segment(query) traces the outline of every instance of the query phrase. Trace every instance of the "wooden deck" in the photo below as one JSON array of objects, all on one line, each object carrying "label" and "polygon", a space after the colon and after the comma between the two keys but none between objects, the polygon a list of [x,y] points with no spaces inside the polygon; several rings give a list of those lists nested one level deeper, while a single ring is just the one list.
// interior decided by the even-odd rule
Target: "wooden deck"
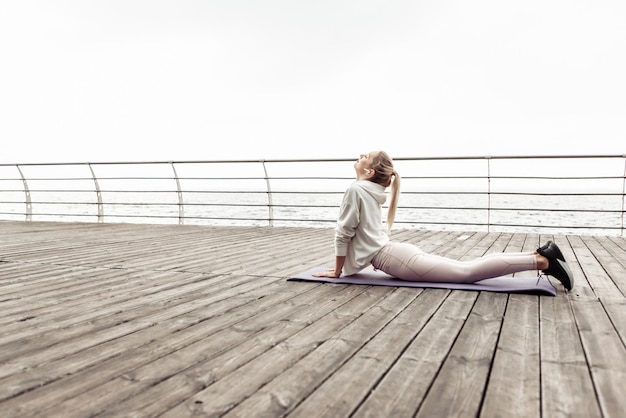
[{"label": "wooden deck", "polygon": [[488,252],[532,250],[550,237],[560,245],[574,272],[577,287],[567,294],[559,284],[557,297],[464,291],[336,285],[285,281],[290,274],[333,262],[332,229],[18,222],[0,222],[0,417],[166,416],[315,417],[473,417],[624,417],[626,401],[626,239],[615,237],[424,231],[394,232],[394,240],[415,242],[425,250],[460,259],[470,259]]}]

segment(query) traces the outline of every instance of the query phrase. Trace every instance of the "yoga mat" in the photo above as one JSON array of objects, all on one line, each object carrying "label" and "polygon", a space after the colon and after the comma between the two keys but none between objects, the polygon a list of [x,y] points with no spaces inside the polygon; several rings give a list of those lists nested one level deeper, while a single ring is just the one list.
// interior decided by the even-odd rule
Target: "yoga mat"
[{"label": "yoga mat", "polygon": [[314,277],[314,273],[328,270],[328,267],[317,267],[288,278],[287,281],[309,281],[329,283],[386,286],[429,288],[438,288],[456,290],[464,290],[485,291],[509,293],[526,293],[556,296],[556,289],[547,278],[515,278],[510,275],[487,279],[472,283],[449,283],[404,281],[372,268],[367,268],[354,275],[336,278]]}]

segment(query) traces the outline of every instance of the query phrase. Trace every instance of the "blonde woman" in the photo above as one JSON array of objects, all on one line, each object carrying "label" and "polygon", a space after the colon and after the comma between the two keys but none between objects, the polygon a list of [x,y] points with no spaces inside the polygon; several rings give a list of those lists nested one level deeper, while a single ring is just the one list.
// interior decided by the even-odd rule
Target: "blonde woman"
[{"label": "blonde woman", "polygon": [[[354,275],[371,264],[375,268],[402,280],[415,281],[471,283],[484,279],[496,277],[522,271],[541,270],[559,280],[567,290],[571,290],[574,284],[573,277],[558,246],[550,241],[535,252],[515,253],[494,253],[469,261],[460,261],[427,253],[412,244],[389,241],[387,233],[393,225],[400,192],[401,178],[394,168],[392,159],[383,150],[360,155],[354,166],[356,179],[345,192],[335,230],[335,268],[316,274],[319,277],[335,277]],[[387,219],[387,232],[383,229],[381,208],[386,199],[385,190],[391,188],[391,197]]]}]

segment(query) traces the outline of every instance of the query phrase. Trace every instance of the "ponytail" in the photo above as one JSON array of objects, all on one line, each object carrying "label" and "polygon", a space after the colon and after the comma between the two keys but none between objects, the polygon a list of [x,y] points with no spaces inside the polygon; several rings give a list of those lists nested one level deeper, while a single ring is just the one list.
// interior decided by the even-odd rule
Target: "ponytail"
[{"label": "ponytail", "polygon": [[387,218],[387,229],[389,233],[394,222],[399,199],[400,191],[401,178],[398,173],[394,170],[392,174],[393,178],[391,184],[391,197],[390,204],[388,209]]},{"label": "ponytail", "polygon": [[391,187],[391,198],[387,216],[387,230],[390,231],[394,222],[399,199],[401,178],[399,174],[395,171],[391,157],[385,151],[379,151],[375,153],[371,167],[375,170],[375,174],[371,181],[382,185],[385,187]]}]

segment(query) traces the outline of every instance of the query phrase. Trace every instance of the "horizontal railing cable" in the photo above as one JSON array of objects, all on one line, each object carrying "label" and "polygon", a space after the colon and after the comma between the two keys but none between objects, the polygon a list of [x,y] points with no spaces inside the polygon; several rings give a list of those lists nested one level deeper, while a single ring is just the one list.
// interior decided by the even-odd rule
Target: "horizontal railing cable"
[{"label": "horizontal railing cable", "polygon": [[[323,226],[335,223],[344,190],[354,178],[347,176],[355,159],[288,159],[48,163],[0,164],[0,219],[17,220],[51,220],[58,221],[79,219],[117,222],[158,219],[168,222],[249,223],[253,224]],[[624,208],[626,204],[626,155],[564,155],[557,156],[420,157],[416,158],[402,157],[394,159],[402,171],[402,194],[395,223],[402,227],[467,227],[483,230],[581,231],[624,234]]]}]

